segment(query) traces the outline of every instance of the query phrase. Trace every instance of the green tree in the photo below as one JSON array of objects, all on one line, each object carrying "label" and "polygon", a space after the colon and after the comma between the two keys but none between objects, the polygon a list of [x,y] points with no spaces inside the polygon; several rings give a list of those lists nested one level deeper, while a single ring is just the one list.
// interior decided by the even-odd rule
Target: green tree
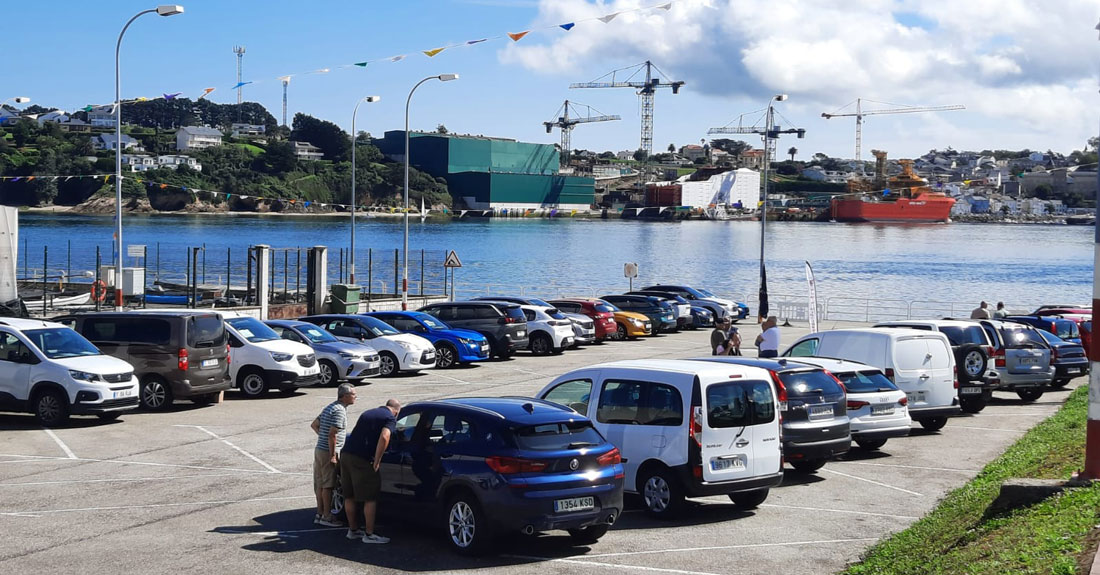
[{"label": "green tree", "polygon": [[291,135],[292,140],[309,142],[318,147],[324,152],[324,159],[334,161],[344,161],[348,158],[350,150],[350,142],[346,133],[334,123],[318,119],[304,113],[296,113],[292,123],[293,129]]},{"label": "green tree", "polygon": [[1034,197],[1045,200],[1050,198],[1053,192],[1053,190],[1051,186],[1047,184],[1040,184],[1034,188],[1033,193]]},{"label": "green tree", "polygon": [[711,141],[710,144],[712,148],[719,149],[728,153],[736,157],[740,156],[743,152],[752,148],[752,146],[744,141],[719,138]]},{"label": "green tree", "polygon": [[670,153],[675,153],[676,151],[676,146],[672,143],[671,142],[666,150]]},{"label": "green tree", "polygon": [[647,154],[645,150],[640,148],[634,152],[633,157],[634,161],[642,162],[647,159]]},{"label": "green tree", "polygon": [[791,161],[793,162],[796,154],[798,153],[798,149],[797,148],[792,146],[788,149],[787,153],[790,157]]},{"label": "green tree", "polygon": [[293,171],[297,166],[298,162],[294,152],[294,145],[287,141],[270,141],[265,151],[258,159],[261,163],[262,169],[265,173],[285,173]]}]

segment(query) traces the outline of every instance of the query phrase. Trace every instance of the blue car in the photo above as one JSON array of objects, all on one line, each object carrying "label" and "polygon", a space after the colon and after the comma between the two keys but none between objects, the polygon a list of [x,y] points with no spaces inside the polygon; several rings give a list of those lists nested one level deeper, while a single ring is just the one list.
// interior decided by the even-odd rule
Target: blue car
[{"label": "blue car", "polygon": [[414,334],[428,339],[436,347],[436,368],[450,368],[460,364],[489,359],[491,352],[491,345],[485,336],[475,331],[465,329],[453,328],[437,318],[421,312],[386,311],[363,314],[377,319],[391,326],[401,332]]},{"label": "blue car", "polygon": [[624,471],[619,450],[602,436],[585,417],[564,406],[532,398],[508,397],[504,398],[458,398],[414,403],[404,407],[398,415],[395,434],[380,463],[381,490],[386,509],[399,521],[429,520],[442,529],[451,548],[461,554],[481,554],[509,533],[531,533],[566,529],[576,542],[590,545],[606,533],[622,512]]},{"label": "blue car", "polygon": [[1049,386],[1055,389],[1065,387],[1073,378],[1088,375],[1090,370],[1090,362],[1085,355],[1085,350],[1080,344],[1065,340],[1047,331],[1041,329],[1037,331],[1051,348],[1051,362],[1055,369],[1055,375]]}]

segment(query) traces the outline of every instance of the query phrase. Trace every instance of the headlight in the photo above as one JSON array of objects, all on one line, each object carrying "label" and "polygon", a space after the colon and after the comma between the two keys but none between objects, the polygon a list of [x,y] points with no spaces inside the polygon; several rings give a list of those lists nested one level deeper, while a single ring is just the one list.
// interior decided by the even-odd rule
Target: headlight
[{"label": "headlight", "polygon": [[629,320],[633,325],[637,326],[641,326],[643,323],[642,321],[636,318],[629,318]]},{"label": "headlight", "polygon": [[272,359],[276,362],[285,362],[289,361],[294,358],[293,354],[287,353],[274,352],[270,352]]},{"label": "headlight", "polygon": [[398,341],[400,346],[407,351],[414,351],[418,347],[410,342],[404,341]]},{"label": "headlight", "polygon": [[102,381],[99,375],[93,373],[76,370],[69,370],[69,374],[73,379],[78,381],[97,382]]},{"label": "headlight", "polygon": [[340,352],[339,355],[342,359],[349,360],[357,360],[361,357],[358,355],[346,352]]},{"label": "headlight", "polygon": [[476,346],[477,344],[478,343],[473,340],[466,338],[459,337],[458,340],[461,343],[468,346]]}]

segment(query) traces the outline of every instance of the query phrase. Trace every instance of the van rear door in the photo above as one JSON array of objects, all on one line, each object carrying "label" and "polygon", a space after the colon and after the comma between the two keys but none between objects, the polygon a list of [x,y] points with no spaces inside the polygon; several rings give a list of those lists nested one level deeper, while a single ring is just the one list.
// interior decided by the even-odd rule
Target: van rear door
[{"label": "van rear door", "polygon": [[952,406],[957,393],[954,383],[956,377],[955,370],[954,355],[949,342],[939,338],[929,338],[926,340],[929,354],[928,363],[930,379],[926,380],[929,384],[927,402],[939,406]]},{"label": "van rear door", "polygon": [[932,376],[931,369],[929,348],[927,340],[921,337],[902,337],[895,340],[893,353],[895,372],[895,384],[906,393],[910,410],[934,406],[929,402]]},{"label": "van rear door", "polygon": [[702,384],[702,406],[693,410],[695,429],[701,428],[700,448],[703,480],[707,482],[719,482],[743,479],[778,472],[780,463],[779,425],[776,415],[776,404],[771,384],[761,380],[727,380]]}]

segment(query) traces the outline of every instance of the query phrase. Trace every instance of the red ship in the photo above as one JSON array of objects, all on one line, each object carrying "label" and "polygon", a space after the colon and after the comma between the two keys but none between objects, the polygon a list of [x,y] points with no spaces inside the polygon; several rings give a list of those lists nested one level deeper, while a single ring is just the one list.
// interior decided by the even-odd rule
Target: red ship
[{"label": "red ship", "polygon": [[876,168],[877,176],[872,187],[881,190],[877,192],[867,192],[859,189],[868,187],[866,182],[849,182],[849,195],[831,198],[831,218],[838,222],[949,222],[950,210],[957,200],[930,188],[926,179],[917,176],[912,169],[913,160],[899,160],[903,172],[884,182],[885,152],[874,151],[878,160]]}]

